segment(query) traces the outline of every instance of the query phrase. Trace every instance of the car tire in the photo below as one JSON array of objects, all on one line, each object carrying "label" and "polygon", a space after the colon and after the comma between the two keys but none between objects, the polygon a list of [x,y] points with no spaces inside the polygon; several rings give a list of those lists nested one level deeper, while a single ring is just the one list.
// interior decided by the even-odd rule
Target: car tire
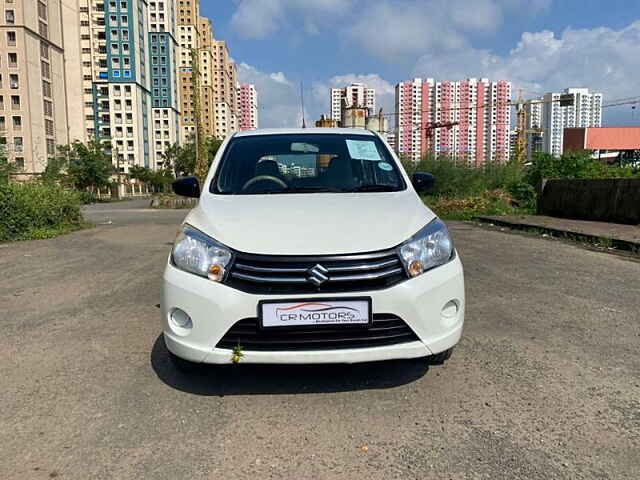
[{"label": "car tire", "polygon": [[171,351],[167,350],[170,361],[175,368],[177,370],[183,373],[190,373],[196,371],[200,368],[200,364],[189,361],[177,356],[173,353]]},{"label": "car tire", "polygon": [[430,356],[426,357],[428,365],[443,365],[451,356],[453,351],[453,347],[446,350]]}]

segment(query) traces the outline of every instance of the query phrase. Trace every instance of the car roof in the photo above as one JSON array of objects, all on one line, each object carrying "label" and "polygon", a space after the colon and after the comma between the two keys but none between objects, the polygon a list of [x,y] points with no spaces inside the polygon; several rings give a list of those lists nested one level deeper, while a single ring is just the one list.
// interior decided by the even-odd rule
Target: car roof
[{"label": "car roof", "polygon": [[303,134],[307,135],[312,134],[331,134],[354,135],[374,135],[374,133],[366,129],[352,128],[321,128],[314,127],[310,128],[282,128],[249,130],[235,133],[234,137],[256,136],[265,135],[290,134]]}]

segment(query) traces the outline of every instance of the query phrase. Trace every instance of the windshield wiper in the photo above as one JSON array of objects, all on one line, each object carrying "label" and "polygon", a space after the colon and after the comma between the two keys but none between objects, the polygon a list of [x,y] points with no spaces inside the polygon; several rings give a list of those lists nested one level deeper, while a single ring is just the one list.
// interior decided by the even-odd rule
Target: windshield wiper
[{"label": "windshield wiper", "polygon": [[320,192],[343,193],[346,191],[335,187],[324,186],[307,186],[303,187],[290,187],[285,190],[281,190],[280,193],[316,193]]},{"label": "windshield wiper", "polygon": [[367,185],[362,185],[348,191],[355,192],[383,192],[398,191],[399,189],[397,186],[380,184],[365,184]]}]

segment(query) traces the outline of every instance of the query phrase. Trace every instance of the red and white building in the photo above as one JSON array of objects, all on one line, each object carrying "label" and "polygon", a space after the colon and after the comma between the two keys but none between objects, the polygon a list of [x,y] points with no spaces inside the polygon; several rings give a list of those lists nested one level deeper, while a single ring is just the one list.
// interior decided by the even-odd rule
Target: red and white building
[{"label": "red and white building", "polygon": [[239,116],[239,131],[258,129],[258,96],[254,84],[242,84],[237,88]]},{"label": "red and white building", "polygon": [[[506,81],[492,82],[484,78],[479,79],[473,78],[458,82],[443,81],[435,82],[433,78],[417,79],[396,84],[396,146],[398,153],[417,161],[429,153],[449,156],[457,161],[465,161],[471,166],[480,166],[489,162],[505,163],[510,159],[510,119],[511,83]],[[454,123],[458,123],[448,128],[435,128],[429,133],[429,128],[441,123]]]}]

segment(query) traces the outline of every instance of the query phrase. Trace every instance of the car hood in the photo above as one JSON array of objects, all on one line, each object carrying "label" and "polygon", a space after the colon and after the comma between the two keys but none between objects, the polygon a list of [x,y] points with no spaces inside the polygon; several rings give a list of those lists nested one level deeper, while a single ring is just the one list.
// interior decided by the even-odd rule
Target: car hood
[{"label": "car hood", "polygon": [[249,253],[279,255],[321,255],[366,252],[394,247],[405,241],[435,217],[414,192],[410,189],[399,192],[351,193],[277,194],[267,195],[213,195],[207,193],[201,196],[198,206],[188,215],[185,221],[222,243],[238,251]]}]

